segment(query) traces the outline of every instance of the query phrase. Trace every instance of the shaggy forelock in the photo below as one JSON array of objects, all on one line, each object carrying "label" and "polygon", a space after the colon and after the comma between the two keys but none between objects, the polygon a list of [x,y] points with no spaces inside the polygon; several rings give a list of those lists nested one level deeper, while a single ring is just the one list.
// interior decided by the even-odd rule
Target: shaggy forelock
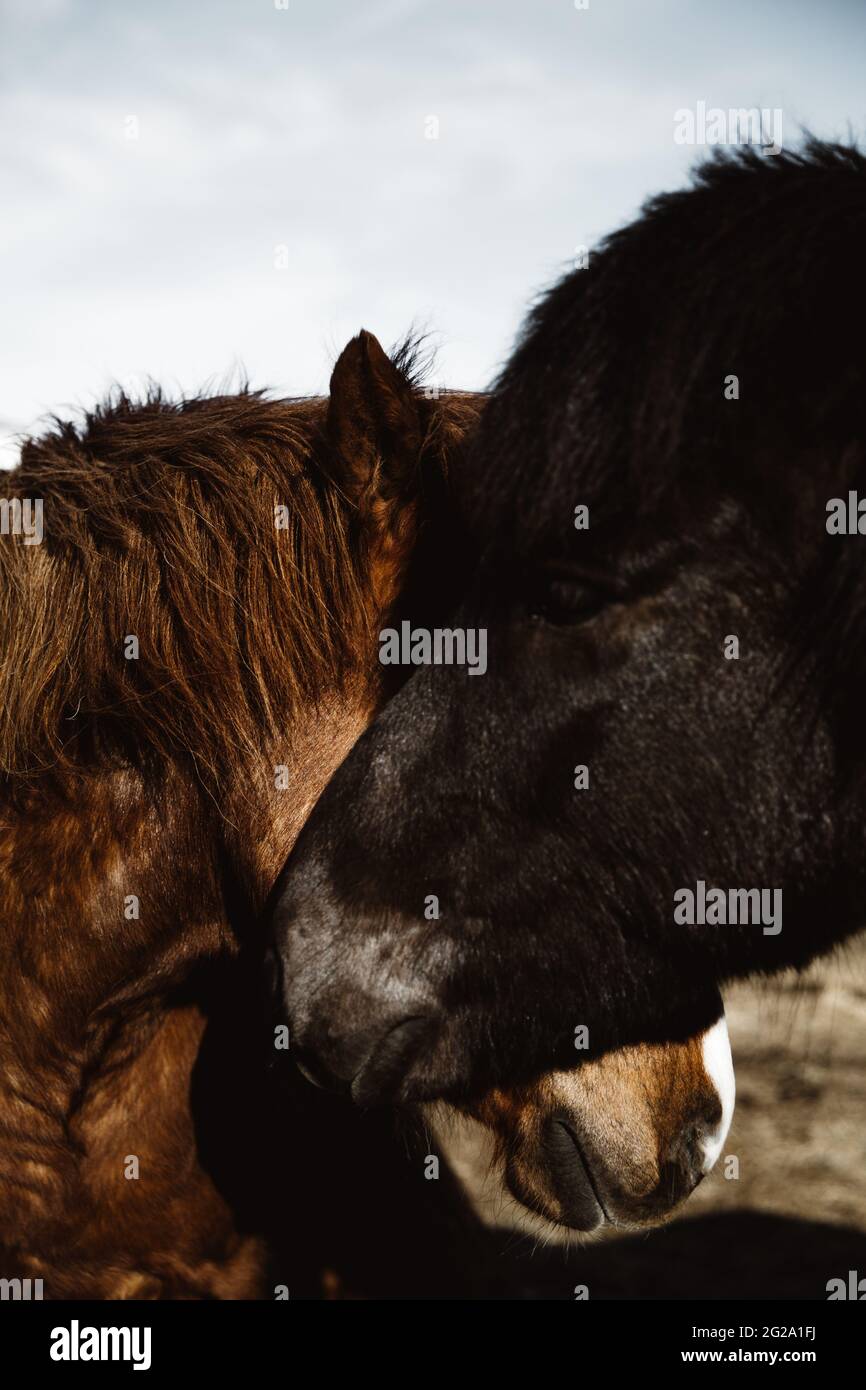
[{"label": "shaggy forelock", "polygon": [[[0,762],[13,790],[40,771],[69,772],[111,752],[140,761],[187,754],[201,775],[216,777],[229,754],[236,764],[258,760],[267,733],[286,734],[286,715],[343,682],[352,671],[371,619],[351,513],[320,467],[324,401],[275,401],[245,390],[233,395],[169,402],[156,391],[137,404],[121,394],[89,415],[80,427],[57,421],[44,436],[24,443],[20,467],[9,476],[8,495],[44,499],[44,543],[28,547],[5,537],[0,549],[3,663],[0,675]],[[124,660],[124,640],[132,633],[140,640],[139,660]],[[287,506],[288,530],[276,531],[274,504]]]}]

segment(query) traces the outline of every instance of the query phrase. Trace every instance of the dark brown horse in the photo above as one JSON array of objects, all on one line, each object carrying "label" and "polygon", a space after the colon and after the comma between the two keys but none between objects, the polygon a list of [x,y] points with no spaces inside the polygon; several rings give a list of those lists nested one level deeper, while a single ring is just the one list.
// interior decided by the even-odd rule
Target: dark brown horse
[{"label": "dark brown horse", "polygon": [[[364,333],[345,349],[333,373],[330,400],[272,401],[252,392],[169,404],[157,395],[139,405],[119,397],[76,429],[66,423],[25,446],[9,495],[42,508],[42,538],[5,534],[0,542],[3,649],[0,748],[3,769],[0,898],[0,1276],[43,1279],[46,1298],[250,1297],[265,1291],[267,1216],[286,1194],[282,1152],[269,1152],[260,1090],[244,1069],[262,1005],[250,982],[260,969],[254,923],[302,824],[334,769],[390,693],[376,650],[381,625],[410,601],[416,614],[447,600],[462,575],[459,559],[428,583],[431,544],[457,532],[447,517],[447,485],[480,409],[479,397],[420,390],[405,352],[389,361],[374,338]],[[698,1041],[668,1055],[660,1068],[624,1055],[621,1076],[593,1095],[598,1144],[635,1209],[659,1187],[665,1208],[691,1184],[670,1181],[669,1150],[700,1113],[716,1123],[722,1111]],[[543,1122],[569,1108],[553,1078],[514,1096],[489,1097],[468,1107],[497,1132],[516,1192],[555,1220],[569,1218],[560,1197],[571,1176],[551,1178],[541,1139]],[[602,1112],[620,1116],[618,1132],[634,1163],[603,1138]],[[659,1100],[649,1121],[634,1099],[647,1083]],[[290,1131],[292,1147],[314,1147],[315,1135]]]},{"label": "dark brown horse", "polygon": [[375,638],[404,581],[418,526],[477,416],[478,400],[459,394],[428,401],[413,385],[406,360],[389,361],[374,339],[364,334],[347,347],[335,369],[330,400],[272,401],[250,392],[171,405],[156,396],[139,406],[121,398],[89,417],[83,430],[64,425],[26,447],[8,485],[11,496],[42,503],[45,535],[38,545],[12,534],[2,537],[2,758],[3,788],[0,965],[0,1201],[4,1273],[43,1278],[46,1296],[245,1296],[259,1284],[261,1246],[237,1231],[231,1210],[198,1160],[188,1092],[220,965],[238,954],[237,923],[253,921],[311,805],[383,697]]}]

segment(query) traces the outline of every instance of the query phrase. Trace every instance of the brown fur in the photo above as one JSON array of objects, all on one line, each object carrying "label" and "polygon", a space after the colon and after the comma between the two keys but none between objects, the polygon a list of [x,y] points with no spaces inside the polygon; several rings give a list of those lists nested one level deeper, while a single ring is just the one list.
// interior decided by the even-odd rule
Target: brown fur
[{"label": "brown fur", "polygon": [[567,1115],[572,1133],[579,1137],[582,1160],[603,1187],[606,1217],[616,1225],[630,1227],[657,1224],[692,1188],[684,1186],[675,1161],[680,1138],[693,1116],[700,1113],[716,1123],[721,1116],[721,1103],[704,1066],[702,1034],[683,1043],[647,1044],[624,1048],[587,1061],[574,1071],[550,1073],[532,1086],[512,1091],[492,1090],[469,1113],[495,1134],[498,1160],[508,1177],[509,1186],[528,1206],[557,1224],[562,1220],[561,1204],[541,1159],[544,1123],[554,1114]]},{"label": "brown fur", "polygon": [[[7,535],[0,543],[0,763],[4,771],[0,809],[0,1163],[1,1275],[42,1277],[51,1297],[249,1297],[261,1292],[263,1246],[257,1235],[239,1230],[232,1208],[199,1159],[189,1091],[207,1017],[195,988],[196,970],[238,954],[237,920],[252,922],[317,795],[383,698],[375,638],[403,583],[424,506],[424,479],[445,476],[478,414],[479,399],[455,394],[428,402],[370,336],[362,333],[339,359],[331,400],[273,401],[251,392],[172,404],[155,395],[138,406],[122,397],[90,416],[82,430],[64,424],[24,446],[20,468],[8,478],[8,495],[44,499],[45,539],[33,547]],[[274,504],[288,506],[290,530],[275,529]],[[124,639],[139,636],[140,660],[124,660]],[[274,768],[289,767],[289,790],[275,790]],[[135,894],[141,917],[127,920],[123,901]],[[140,1178],[123,1176],[130,1154],[138,1157]]]}]

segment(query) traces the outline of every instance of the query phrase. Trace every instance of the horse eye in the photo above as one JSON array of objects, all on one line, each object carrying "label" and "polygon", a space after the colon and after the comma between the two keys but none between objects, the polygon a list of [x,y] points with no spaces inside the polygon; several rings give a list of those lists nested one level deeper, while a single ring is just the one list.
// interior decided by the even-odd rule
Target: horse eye
[{"label": "horse eye", "polygon": [[587,621],[601,611],[610,601],[611,595],[607,590],[587,580],[560,576],[550,576],[535,585],[528,604],[528,613],[531,619],[559,626],[576,625]]}]

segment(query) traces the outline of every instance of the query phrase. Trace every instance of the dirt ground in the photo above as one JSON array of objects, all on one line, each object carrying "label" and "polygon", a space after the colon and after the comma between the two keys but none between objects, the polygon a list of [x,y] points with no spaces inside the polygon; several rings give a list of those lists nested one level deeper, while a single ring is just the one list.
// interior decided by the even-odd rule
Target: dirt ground
[{"label": "dirt ground", "polygon": [[[641,1236],[606,1235],[588,1244],[560,1250],[500,1232],[500,1257],[523,1298],[574,1298],[577,1284],[586,1284],[591,1298],[827,1299],[826,1283],[855,1269],[866,1278],[866,935],[803,974],[736,986],[727,991],[726,1005],[737,1080],[737,1108],[722,1160],[667,1227]],[[725,1156],[738,1157],[739,1177],[725,1179]]]},{"label": "dirt ground", "polygon": [[792,975],[754,985],[741,985],[727,991],[726,1005],[737,1079],[736,1110],[725,1152],[739,1156],[740,1179],[727,1182],[717,1170],[695,1194],[688,1214],[756,1210],[799,1219],[831,1222],[866,1231],[866,936],[798,978]]}]

